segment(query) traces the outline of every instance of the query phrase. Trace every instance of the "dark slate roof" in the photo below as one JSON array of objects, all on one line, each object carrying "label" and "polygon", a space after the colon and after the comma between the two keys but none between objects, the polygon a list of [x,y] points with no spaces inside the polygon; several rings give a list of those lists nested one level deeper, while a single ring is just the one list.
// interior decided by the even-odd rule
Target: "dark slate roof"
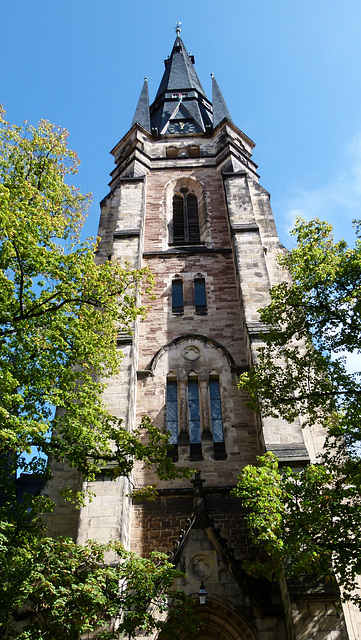
[{"label": "dark slate roof", "polygon": [[165,71],[153,103],[149,108],[149,99],[147,78],[145,79],[133,120],[132,125],[139,123],[148,131],[156,130],[159,135],[166,133],[169,121],[183,119],[191,121],[195,124],[197,132],[205,132],[208,127],[216,126],[219,122],[225,118],[232,120],[221,92],[216,81],[212,75],[213,95],[213,116],[212,112],[212,105],[207,98],[194,67],[194,57],[188,53],[178,32],[170,57],[165,62]]},{"label": "dark slate roof", "polygon": [[183,89],[189,89],[194,88],[205,97],[207,97],[194,68],[193,58],[188,53],[181,38],[177,35],[170,58],[165,62],[166,68],[156,96],[155,101],[159,99],[165,91],[175,91]]},{"label": "dark slate roof", "polygon": [[[156,128],[160,134],[164,131],[168,122],[172,117],[179,102],[182,101],[182,111],[186,114],[182,117],[193,120],[196,124],[198,131],[205,131],[207,126],[212,124],[211,104],[208,100],[194,68],[194,58],[187,51],[178,33],[170,56],[165,62],[166,68],[155,99],[150,108],[151,118],[151,128]],[[181,114],[177,111],[179,120]]]},{"label": "dark slate roof", "polygon": [[143,126],[146,130],[150,132],[150,122],[149,99],[148,84],[148,80],[149,79],[145,78],[141,93],[139,99],[132,122],[132,127],[136,122]]},{"label": "dark slate roof", "polygon": [[228,118],[232,123],[232,120],[224,99],[217,82],[213,74],[211,74],[212,78],[212,91],[213,113],[213,125],[214,127],[225,118]]}]

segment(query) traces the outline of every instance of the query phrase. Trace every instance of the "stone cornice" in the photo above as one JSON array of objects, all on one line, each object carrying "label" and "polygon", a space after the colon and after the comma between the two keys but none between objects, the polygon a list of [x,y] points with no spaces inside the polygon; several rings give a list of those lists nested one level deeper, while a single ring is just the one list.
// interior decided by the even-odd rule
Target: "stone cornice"
[{"label": "stone cornice", "polygon": [[228,255],[232,254],[232,249],[227,247],[228,248],[210,248],[201,246],[197,247],[192,246],[190,247],[174,248],[163,251],[151,251],[143,253],[143,257],[157,257],[163,259],[176,256],[188,255],[205,254],[215,254]]}]

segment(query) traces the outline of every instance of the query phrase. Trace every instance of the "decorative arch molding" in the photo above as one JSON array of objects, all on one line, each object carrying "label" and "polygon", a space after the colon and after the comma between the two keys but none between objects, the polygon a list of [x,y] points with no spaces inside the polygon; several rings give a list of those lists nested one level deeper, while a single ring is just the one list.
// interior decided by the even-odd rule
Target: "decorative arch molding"
[{"label": "decorative arch molding", "polygon": [[160,359],[168,349],[169,350],[173,345],[175,346],[179,344],[183,341],[185,342],[196,341],[202,342],[206,345],[211,345],[216,349],[222,351],[229,364],[230,368],[234,369],[235,365],[235,361],[227,348],[214,339],[201,334],[184,334],[186,335],[179,336],[168,342],[159,349],[152,359],[149,366],[150,373],[154,375],[158,363]]},{"label": "decorative arch molding", "polygon": [[163,206],[164,211],[163,220],[165,221],[164,238],[164,248],[173,243],[173,197],[185,190],[195,195],[197,199],[200,234],[200,241],[202,245],[209,240],[209,225],[207,220],[206,197],[206,193],[203,185],[197,180],[190,176],[182,176],[182,177],[171,179],[166,185],[164,189]]},{"label": "decorative arch molding", "polygon": [[[207,598],[207,604],[196,606],[196,613],[201,621],[200,630],[198,635],[192,636],[192,640],[256,640],[256,636],[252,632],[247,622],[232,608],[220,603]],[[188,635],[179,633],[180,640],[188,640]]]}]

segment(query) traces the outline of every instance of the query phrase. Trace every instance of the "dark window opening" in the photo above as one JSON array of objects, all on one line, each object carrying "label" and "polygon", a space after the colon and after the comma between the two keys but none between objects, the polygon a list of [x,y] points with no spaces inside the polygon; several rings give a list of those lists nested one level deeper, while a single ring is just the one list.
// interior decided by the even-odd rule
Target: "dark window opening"
[{"label": "dark window opening", "polygon": [[200,233],[198,213],[198,206],[197,197],[185,189],[183,195],[175,195],[173,198],[173,242],[175,245],[188,244],[196,244],[200,242]]},{"label": "dark window opening", "polygon": [[194,461],[192,462],[203,460],[201,443],[191,443],[190,446],[190,461]]},{"label": "dark window opening", "polygon": [[166,157],[177,157],[178,155],[178,149],[175,147],[167,147],[166,150]]},{"label": "dark window opening", "polygon": [[184,310],[183,287],[183,281],[179,278],[172,280],[172,312],[175,314],[183,314]]},{"label": "dark window opening", "polygon": [[198,146],[193,146],[188,148],[188,153],[189,157],[199,157],[200,155],[200,147]]},{"label": "dark window opening", "polygon": [[194,283],[195,306],[196,314],[201,315],[207,315],[207,306],[206,293],[205,278],[195,278]]},{"label": "dark window opening", "polygon": [[227,456],[224,442],[219,442],[221,443],[214,442],[214,459],[217,460],[223,460],[227,459]]}]

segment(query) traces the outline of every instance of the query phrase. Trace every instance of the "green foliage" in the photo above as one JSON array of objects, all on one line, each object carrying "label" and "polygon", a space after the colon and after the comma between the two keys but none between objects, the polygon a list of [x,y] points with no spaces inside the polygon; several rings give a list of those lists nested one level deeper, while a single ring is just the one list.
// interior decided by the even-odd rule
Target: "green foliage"
[{"label": "green foliage", "polygon": [[[133,321],[144,314],[144,309],[136,304],[136,294],[152,285],[151,275],[145,270],[137,271],[112,262],[97,265],[94,261],[96,246],[90,241],[79,244],[79,233],[89,199],[67,184],[66,177],[76,171],[77,157],[66,146],[67,132],[42,121],[38,127],[9,127],[3,122],[0,137],[0,364],[1,370],[0,455],[11,450],[19,466],[31,471],[43,471],[43,459],[37,455],[29,466],[22,454],[31,454],[32,447],[57,459],[66,458],[86,476],[91,477],[111,456],[124,466],[123,444],[128,435],[119,432],[120,425],[106,411],[100,395],[104,387],[100,379],[118,370],[122,356],[116,348],[117,331],[130,331]],[[54,420],[52,412],[54,405],[59,409]],[[115,448],[109,447],[114,438]]]},{"label": "green foliage", "polygon": [[[131,636],[137,626],[148,630],[159,625],[149,607],[157,604],[160,611],[164,610],[175,574],[173,566],[163,558],[144,560],[127,553],[118,544],[77,546],[67,539],[55,540],[46,537],[42,527],[44,515],[54,507],[48,498],[25,495],[21,503],[16,499],[16,468],[50,478],[47,456],[56,461],[66,461],[88,480],[93,480],[100,471],[111,477],[130,476],[135,461],[154,466],[160,478],[187,475],[189,470],[177,470],[167,455],[168,436],[157,431],[146,417],[136,432],[128,433],[119,420],[110,415],[102,400],[105,379],[119,370],[121,354],[117,347],[117,332],[131,332],[135,319],[144,317],[145,309],[137,303],[143,291],[149,292],[154,281],[146,269],[136,270],[116,262],[97,263],[93,260],[98,244],[91,241],[80,242],[79,235],[90,198],[79,193],[66,179],[77,171],[78,159],[67,147],[67,132],[44,121],[37,126],[9,126],[0,113],[0,523],[0,637],[33,640],[40,638],[79,638],[82,632],[112,622],[100,637],[118,638],[119,628]],[[78,504],[84,497],[63,486],[63,495]],[[112,566],[105,564],[106,555],[111,550],[120,561]],[[172,591],[172,602],[178,603],[183,596]]]},{"label": "green foliage", "polygon": [[[360,354],[361,345],[361,240],[357,223],[355,247],[351,248],[343,241],[334,243],[330,224],[314,220],[308,223],[298,219],[293,233],[297,239],[297,246],[279,261],[292,278],[271,289],[271,303],[260,311],[261,321],[269,326],[269,332],[263,335],[264,345],[259,351],[258,363],[240,378],[240,386],[248,390],[251,406],[265,416],[285,419],[290,422],[301,414],[304,426],[325,428],[326,436],[325,449],[317,464],[308,467],[296,475],[289,470],[279,473],[273,456],[263,457],[260,467],[244,469],[237,492],[249,510],[248,520],[253,538],[261,547],[268,559],[265,566],[265,573],[279,572],[282,560],[287,560],[288,570],[298,573],[307,572],[330,574],[333,567],[345,598],[361,602],[353,592],[355,576],[361,572],[361,553],[357,543],[361,523],[360,508],[361,483],[360,464],[361,418],[361,396],[360,371],[353,373],[347,369],[345,354]],[[267,507],[268,499],[273,504]]]},{"label": "green foliage", "polygon": [[361,471],[358,465],[351,460],[342,462],[336,456],[332,462],[325,457],[321,463],[307,466],[299,474],[285,468],[279,471],[276,457],[270,452],[258,458],[258,467],[248,466],[241,472],[235,494],[242,499],[242,503],[248,512],[247,518],[251,539],[260,548],[260,556],[245,564],[246,571],[257,577],[263,575],[270,579],[278,578],[285,571],[293,576],[308,573],[334,581],[334,571],[338,582],[342,587],[342,595],[345,600],[351,600],[360,606],[360,597],[355,588],[355,577],[361,573],[361,555],[358,535],[361,525],[361,496],[360,491]]},{"label": "green foliage", "polygon": [[261,321],[269,326],[269,332],[263,336],[266,345],[259,352],[259,362],[250,372],[241,376],[240,385],[248,390],[254,408],[262,411],[264,416],[283,417],[290,421],[300,414],[306,416],[307,424],[312,425],[321,422],[336,436],[344,435],[351,446],[361,439],[360,406],[361,385],[359,373],[351,373],[346,369],[345,354],[360,354],[361,334],[361,244],[358,225],[355,248],[349,248],[344,240],[334,244],[331,225],[315,220],[308,223],[298,219],[293,233],[297,239],[297,246],[288,254],[281,258],[280,263],[290,274],[292,281],[279,284],[271,289],[271,304],[260,310]]},{"label": "green foliage", "polygon": [[[84,546],[76,545],[69,539],[36,538],[28,545],[22,544],[12,558],[6,555],[8,569],[2,580],[0,607],[0,633],[2,638],[15,638],[19,640],[51,639],[64,640],[74,640],[87,631],[98,630],[98,639],[118,639],[123,632],[126,638],[132,638],[141,630],[147,633],[157,630],[164,630],[164,637],[176,638],[182,620],[182,627],[191,631],[195,629],[195,618],[191,603],[187,601],[183,593],[174,591],[173,583],[180,575],[164,555],[154,553],[150,559],[144,559],[124,550],[120,543],[114,541],[102,546],[90,541]],[[164,615],[172,604],[172,616],[168,621]],[[112,553],[113,563],[106,562],[106,555]],[[9,609],[14,613],[8,616]],[[0,555],[4,552],[0,546]]]}]

